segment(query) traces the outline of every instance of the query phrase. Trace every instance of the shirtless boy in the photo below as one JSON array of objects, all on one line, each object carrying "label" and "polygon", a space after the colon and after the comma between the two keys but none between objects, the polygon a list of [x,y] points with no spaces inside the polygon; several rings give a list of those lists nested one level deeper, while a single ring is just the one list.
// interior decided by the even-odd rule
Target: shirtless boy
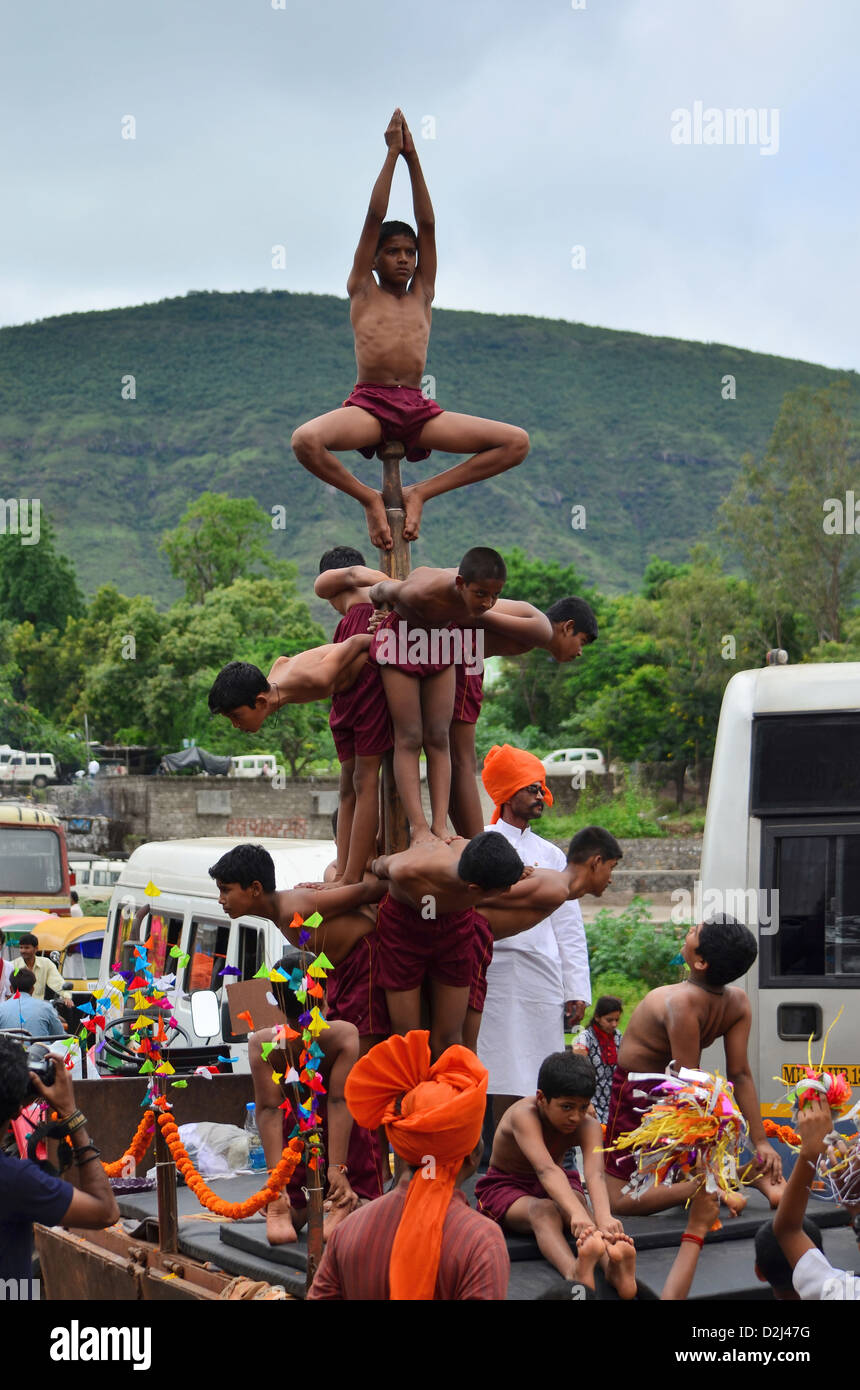
[{"label": "shirtless boy", "polygon": [[[330,451],[356,449],[370,459],[381,441],[402,440],[408,462],[424,460],[431,450],[473,454],[471,458],[431,478],[403,489],[405,512],[404,539],[417,539],[423,506],[429,498],[500,473],[523,461],[530,445],[525,430],[506,424],[442,410],[419,390],[427,356],[436,273],[435,218],[413,139],[400,109],[395,110],[385,134],[387,156],[374,188],[347,284],[355,342],[358,385],[342,407],[298,427],[291,440],[296,457],[314,475],[358,500],[365,510],[371,543],[378,548],[391,550],[392,540],[381,493],[358,481]],[[403,222],[385,222],[395,165],[402,154],[409,170],[418,235]]]},{"label": "shirtless boy", "polygon": [[[622,1299],[633,1299],[637,1293],[634,1243],[611,1212],[603,1173],[601,1125],[587,1113],[596,1085],[594,1069],[589,1060],[565,1051],[546,1057],[538,1074],[536,1095],[520,1099],[506,1111],[496,1130],[488,1172],[476,1183],[475,1194],[479,1210],[513,1233],[534,1235],[542,1254],[567,1279],[594,1289],[594,1269],[598,1262]],[[573,1146],[580,1147],[591,1210],[587,1204],[578,1172],[561,1168],[561,1157]],[[576,1254],[571,1250],[566,1236],[569,1231],[576,1241]]]},{"label": "shirtless boy", "polygon": [[390,1032],[384,995],[376,979],[376,905],[388,887],[369,875],[361,883],[336,887],[299,887],[275,892],[275,871],[272,857],[261,845],[243,844],[225,853],[208,871],[219,889],[219,904],[231,919],[249,915],[272,920],[292,946],[300,946],[301,926],[292,926],[296,913],[302,921],[318,911],[324,920],[312,933],[306,948],[315,955],[324,952],[335,968],[327,979],[327,1019],[345,1019],[358,1028],[362,1055]]},{"label": "shirtless boy", "polygon": [[[382,1194],[380,1176],[374,1157],[372,1133],[354,1124],[344,1099],[344,1082],[359,1054],[358,1030],[348,1022],[333,1022],[317,1039],[322,1053],[319,1072],[327,1093],[320,1108],[324,1152],[326,1157],[324,1237],[362,1202]],[[298,1119],[294,1106],[298,1088],[284,1085],[282,1078],[292,1069],[300,1070],[301,1040],[285,1040],[263,1058],[262,1047],[276,1039],[278,1028],[268,1028],[249,1035],[249,1060],[253,1082],[257,1122],[268,1169],[275,1168]],[[307,1215],[304,1191],[309,1179],[301,1163],[280,1196],[266,1207],[267,1238],[271,1245],[294,1243]],[[290,1028],[297,1033],[304,1007],[285,983],[274,983],[274,988]],[[276,965],[287,976],[302,965],[300,951],[288,952]],[[281,1108],[285,1098],[293,1103],[290,1109]]]},{"label": "shirtless boy", "polygon": [[[766,1139],[758,1099],[746,1053],[752,1012],[746,992],[730,983],[748,970],[757,957],[756,940],[747,927],[727,916],[719,915],[689,929],[681,952],[691,974],[683,982],[651,990],[632,1013],[619,1049],[606,1128],[607,1148],[620,1134],[636,1130],[650,1099],[635,1096],[636,1091],[652,1093],[658,1081],[628,1079],[628,1073],[663,1073],[671,1061],[676,1067],[699,1068],[702,1050],[723,1037],[727,1079],[733,1083],[736,1101],[749,1126],[749,1135],[760,1174],[755,1183],[775,1207],[783,1189],[780,1157]],[[675,1205],[685,1205],[698,1186],[694,1181],[652,1187],[637,1197],[622,1191],[636,1167],[636,1155],[627,1152],[605,1154],[607,1184],[614,1213],[645,1215]],[[728,1203],[736,1211],[744,1204],[742,1199]]]},{"label": "shirtless boy", "polygon": [[372,636],[366,633],[357,633],[338,643],[323,644],[290,657],[278,657],[267,677],[254,664],[238,661],[229,662],[218,674],[209,692],[208,701],[210,713],[224,715],[236,729],[246,732],[257,732],[267,718],[286,704],[312,702],[326,699],[353,686],[366,662]]},{"label": "shirtless boy", "polygon": [[[390,605],[391,610],[374,631],[369,660],[379,666],[394,726],[394,776],[410,828],[410,844],[416,845],[447,834],[447,818],[451,789],[450,731],[454,708],[457,664],[464,664],[468,645],[472,669],[482,670],[481,646],[476,642],[483,634],[462,631],[473,628],[492,609],[505,582],[506,570],[502,556],[490,548],[476,547],[466,553],[457,569],[418,568],[402,581],[385,579],[370,588],[370,600],[375,606]],[[427,777],[431,806],[431,826],[427,824],[421,801],[419,754],[423,745],[427,756]]]},{"label": "shirtless boy", "polygon": [[[336,883],[359,883],[375,845],[379,819],[378,774],[383,754],[393,746],[393,731],[379,666],[369,660],[350,689],[333,694],[329,721],[341,769],[339,799]],[[366,633],[375,609],[369,599],[370,586],[387,578],[381,571],[367,568],[360,551],[341,545],[326,552],[320,559],[320,572],[314,587],[318,597],[326,599],[341,616],[333,638],[335,644],[348,640],[355,633]]]},{"label": "shirtless boy", "polygon": [[404,1034],[421,1027],[421,985],[428,980],[430,1001],[430,1048],[434,1060],[449,1046],[462,1043],[476,948],[474,904],[491,894],[501,894],[520,878],[524,866],[512,846],[500,835],[486,831],[469,842],[457,838],[447,844],[438,839],[374,861],[372,871],[388,881],[389,892],[380,905],[378,915],[379,964],[377,978],[385,990],[392,1031]]}]

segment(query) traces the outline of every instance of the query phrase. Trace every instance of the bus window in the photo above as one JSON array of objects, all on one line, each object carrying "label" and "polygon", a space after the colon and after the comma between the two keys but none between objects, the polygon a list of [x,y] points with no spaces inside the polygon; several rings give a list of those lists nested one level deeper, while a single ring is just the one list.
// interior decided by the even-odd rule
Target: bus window
[{"label": "bus window", "polygon": [[152,943],[149,952],[150,967],[156,977],[174,972],[175,967],[173,959],[168,954],[172,947],[179,944],[184,920],[180,917],[168,917],[158,912],[152,912],[150,920],[150,929],[147,939]]},{"label": "bus window", "polygon": [[239,967],[241,971],[240,979],[251,980],[264,962],[264,938],[263,933],[260,929],[243,924],[240,928],[239,945]]},{"label": "bus window", "polygon": [[220,924],[199,919],[193,919],[188,951],[190,959],[186,968],[184,989],[187,993],[206,989],[219,990],[224,982],[220,975],[225,966],[230,927],[228,923]]},{"label": "bus window", "polygon": [[860,982],[860,824],[767,825],[763,827],[764,885],[779,890],[778,931],[763,937],[761,985],[809,982],[831,987]]},{"label": "bus window", "polygon": [[28,827],[24,830],[8,825],[0,825],[0,893],[33,894],[57,894],[62,890],[63,881],[61,843],[57,834],[52,829]]}]

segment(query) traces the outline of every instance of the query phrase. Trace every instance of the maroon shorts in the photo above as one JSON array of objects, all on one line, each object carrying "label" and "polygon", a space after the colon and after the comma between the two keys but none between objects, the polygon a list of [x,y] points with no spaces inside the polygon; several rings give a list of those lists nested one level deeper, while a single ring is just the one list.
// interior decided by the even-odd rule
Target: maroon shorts
[{"label": "maroon shorts", "polygon": [[[485,1174],[479,1178],[475,1185],[475,1194],[478,1210],[501,1225],[508,1210],[519,1199],[525,1196],[549,1199],[546,1191],[536,1174],[521,1175],[502,1172],[490,1166]],[[564,1169],[564,1173],[573,1192],[584,1200],[583,1188],[577,1171]]]},{"label": "maroon shorts", "polygon": [[450,624],[441,629],[411,627],[403,617],[393,611],[386,615],[375,631],[369,651],[368,665],[377,670],[382,667],[392,668],[417,678],[438,674],[454,665],[460,643],[455,637],[456,625]]},{"label": "maroon shorts", "polygon": [[[372,1199],[382,1195],[384,1181],[390,1176],[387,1166],[387,1155],[383,1158],[377,1134],[353,1123],[347,1153],[347,1177],[354,1192],[361,1198]],[[302,1210],[308,1204],[303,1188],[309,1186],[306,1166],[302,1163],[297,1166],[285,1190],[292,1207]],[[283,1135],[285,1146],[295,1127],[295,1116],[292,1109],[284,1111]],[[325,1165],[329,1163],[328,1142],[325,1104],[323,1100],[321,1111],[323,1117],[322,1132]],[[302,1087],[302,1098],[307,1097],[307,1089]],[[288,1090],[289,1099],[293,1099],[291,1086]]]},{"label": "maroon shorts", "polygon": [[[339,761],[345,763],[357,756],[379,756],[393,747],[393,733],[389,711],[378,665],[367,661],[351,688],[332,696],[329,721]],[[355,604],[343,617],[335,630],[333,641],[339,643],[358,633],[367,631],[368,622],[374,611],[373,604]]]},{"label": "maroon shorts", "polygon": [[[628,1072],[616,1064],[613,1079],[604,1142],[607,1149],[622,1135],[636,1130],[641,1122],[643,1113],[660,1098],[660,1094],[652,1094],[661,1081],[638,1080],[632,1082],[628,1080]],[[638,1162],[636,1153],[630,1149],[617,1152],[605,1152],[604,1157],[604,1169],[607,1174],[627,1182],[637,1170]],[[646,1092],[645,1096],[634,1094],[638,1092]]]},{"label": "maroon shorts", "polygon": [[[357,406],[373,415],[382,427],[382,443],[394,440],[402,442],[405,448],[405,457],[408,462],[416,462],[428,458],[431,451],[416,446],[425,422],[444,412],[435,401],[424,396],[419,389],[402,386],[387,386],[359,382],[342,406]],[[379,445],[362,447],[359,451],[365,458],[373,458]]]},{"label": "maroon shorts", "polygon": [[479,1012],[483,1012],[487,989],[487,970],[493,956],[493,933],[489,922],[475,909],[475,929],[473,971],[468,1007]]},{"label": "maroon shorts", "polygon": [[378,948],[377,934],[375,930],[359,940],[348,954],[330,974],[326,983],[326,1017],[328,1021],[344,1021],[354,1024],[360,1036],[375,1035],[386,1038],[391,1032],[384,991],[378,980]]},{"label": "maroon shorts", "polygon": [[476,724],[480,713],[483,697],[483,672],[469,674],[464,663],[458,663],[456,670],[456,682],[453,721]]},{"label": "maroon shorts", "polygon": [[377,979],[384,989],[390,991],[408,991],[419,987],[426,977],[455,988],[470,988],[475,970],[474,909],[441,915],[433,919],[425,919],[415,909],[394,899],[388,894],[380,903],[377,920],[378,954]]}]

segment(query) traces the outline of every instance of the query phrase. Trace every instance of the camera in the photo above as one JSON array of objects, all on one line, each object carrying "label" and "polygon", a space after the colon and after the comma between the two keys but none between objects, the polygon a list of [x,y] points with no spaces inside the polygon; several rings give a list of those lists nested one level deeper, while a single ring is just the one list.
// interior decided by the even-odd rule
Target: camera
[{"label": "camera", "polygon": [[[56,1076],[56,1058],[50,1051],[48,1046],[43,1043],[35,1042],[27,1050],[27,1061],[28,1071],[34,1074],[44,1086],[52,1086]],[[40,1098],[38,1093],[32,1085],[28,1089],[24,1104],[29,1104]]]}]

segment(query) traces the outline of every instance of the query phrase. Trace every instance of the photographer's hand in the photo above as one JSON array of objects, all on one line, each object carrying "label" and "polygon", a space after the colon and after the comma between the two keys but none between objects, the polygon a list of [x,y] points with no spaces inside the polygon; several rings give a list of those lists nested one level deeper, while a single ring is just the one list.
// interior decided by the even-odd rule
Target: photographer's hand
[{"label": "photographer's hand", "polygon": [[55,1110],[61,1120],[73,1119],[75,1126],[70,1136],[70,1141],[75,1154],[73,1171],[78,1186],[61,1224],[89,1229],[102,1229],[115,1223],[120,1215],[115,1197],[99,1158],[98,1151],[89,1136],[86,1123],[75,1123],[82,1114],[77,1109],[71,1075],[64,1067],[62,1059],[55,1057],[55,1080],[47,1087],[34,1073],[30,1073],[33,1088]]}]

